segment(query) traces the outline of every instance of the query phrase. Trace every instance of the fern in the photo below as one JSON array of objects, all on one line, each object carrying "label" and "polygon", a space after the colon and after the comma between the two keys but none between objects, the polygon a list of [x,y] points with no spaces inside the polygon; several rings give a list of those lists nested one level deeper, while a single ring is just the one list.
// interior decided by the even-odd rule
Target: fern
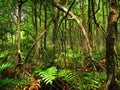
[{"label": "fern", "polygon": [[68,81],[73,81],[75,75],[72,71],[65,69],[64,70],[60,70],[58,73],[58,77],[62,77],[64,79]]},{"label": "fern", "polygon": [[90,89],[94,89],[92,88],[97,89],[101,87],[102,87],[106,77],[105,74],[105,73],[92,72],[88,72],[84,75],[86,76],[82,78],[83,80],[84,86],[87,90]]},{"label": "fern", "polygon": [[[18,80],[13,79],[5,78],[0,77],[0,89],[5,90],[7,90],[5,89],[10,87],[11,87],[11,88],[18,84]],[[12,67],[12,63],[9,62],[7,63],[2,64],[0,63],[1,64],[0,69],[0,75],[3,75],[1,74],[2,72],[3,71],[11,67]]]},{"label": "fern", "polygon": [[47,84],[50,83],[52,86],[53,79],[54,81],[57,76],[57,71],[56,67],[52,66],[54,67],[51,67],[45,70],[39,70],[39,69],[35,71],[35,73],[41,76],[43,81]]},{"label": "fern", "polygon": [[12,64],[10,63],[5,63],[7,64],[2,64],[0,67],[0,72],[12,66]]},{"label": "fern", "polygon": [[76,84],[72,81],[74,81],[76,75],[75,74],[72,70],[70,70],[66,69],[57,71],[56,67],[52,66],[54,67],[51,67],[45,70],[36,69],[35,71],[36,75],[41,76],[41,77],[45,84],[51,83],[49,84],[53,85],[52,84],[55,79],[60,77],[65,80],[72,83],[72,84]]},{"label": "fern", "polygon": [[17,85],[19,81],[14,79],[5,78],[1,78],[0,81],[0,88],[3,88],[1,89],[8,87],[13,87]]}]

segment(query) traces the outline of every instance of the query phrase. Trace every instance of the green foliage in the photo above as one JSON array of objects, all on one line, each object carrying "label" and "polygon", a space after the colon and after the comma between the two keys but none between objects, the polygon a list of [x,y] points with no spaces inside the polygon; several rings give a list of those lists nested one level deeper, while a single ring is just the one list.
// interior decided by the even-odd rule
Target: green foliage
[{"label": "green foliage", "polygon": [[15,90],[17,90],[17,88],[22,88],[26,85],[31,84],[33,78],[31,74],[29,73],[25,74],[20,74],[18,83],[17,84],[15,88]]},{"label": "green foliage", "polygon": [[100,48],[98,51],[97,50],[93,56],[96,60],[101,60],[99,59],[104,58],[105,51],[104,48]]},{"label": "green foliage", "polygon": [[71,71],[72,70],[62,69],[64,70],[60,70],[58,73],[58,77],[62,77],[64,79],[68,81],[73,81],[75,75],[76,74]]},{"label": "green foliage", "polygon": [[87,72],[85,76],[84,78],[83,76],[83,81],[85,90],[88,90],[93,89],[91,90],[96,90],[103,86],[104,84],[105,78],[106,80],[105,73],[91,72]]},{"label": "green foliage", "polygon": [[[120,76],[120,68],[118,68],[116,72],[118,75],[117,74],[118,78],[119,78]],[[120,87],[120,79],[117,80],[117,81],[117,82]]]},{"label": "green foliage", "polygon": [[8,68],[12,66],[12,64],[10,63],[5,63],[7,64],[2,64],[0,67],[0,72],[7,69]]},{"label": "green foliage", "polygon": [[120,88],[120,80],[117,80],[117,83]]},{"label": "green foliage", "polygon": [[120,57],[120,46],[119,45],[117,49],[117,53]]},{"label": "green foliage", "polygon": [[52,85],[53,80],[54,80],[59,77],[60,77],[65,80],[71,82],[73,82],[75,74],[70,70],[68,70],[66,69],[57,71],[56,67],[55,66],[51,66],[53,67],[50,67],[45,70],[36,69],[35,71],[36,75],[41,76],[43,81],[47,84],[50,83]]},{"label": "green foliage", "polygon": [[3,4],[2,0],[0,0],[0,8]]},{"label": "green foliage", "polygon": [[6,90],[6,86],[7,88],[9,87],[12,88],[10,87],[15,87],[18,83],[19,81],[14,79],[4,78],[0,78],[0,89],[5,90]]},{"label": "green foliage", "polygon": [[54,67],[51,67],[45,70],[39,70],[39,69],[35,71],[35,73],[41,76],[43,81],[47,84],[50,83],[51,85],[54,79],[55,81],[55,79],[57,75],[57,71],[56,67],[52,66]]},{"label": "green foliage", "polygon": [[[18,80],[6,78],[7,77],[1,78],[0,76],[0,89],[5,90],[6,90],[6,86],[8,88],[9,87],[13,87],[18,84]],[[8,62],[7,63],[1,64],[0,69],[0,74],[3,75],[1,74],[2,72],[3,71],[11,67],[12,67],[12,63]]]},{"label": "green foliage", "polygon": [[42,79],[45,83],[46,84],[50,83],[52,85],[53,80],[55,80],[55,79],[60,77],[61,78],[64,80],[65,80],[71,83],[71,85],[73,85],[75,87],[80,87],[81,90],[88,90],[92,89],[96,90],[103,86],[104,84],[105,78],[106,80],[105,73],[91,72],[87,72],[80,75],[81,76],[77,75],[78,74],[74,71],[66,69],[58,70],[57,71],[56,67],[52,66],[54,67],[50,67],[45,70],[36,69],[35,71],[36,75],[43,77],[42,78]]}]

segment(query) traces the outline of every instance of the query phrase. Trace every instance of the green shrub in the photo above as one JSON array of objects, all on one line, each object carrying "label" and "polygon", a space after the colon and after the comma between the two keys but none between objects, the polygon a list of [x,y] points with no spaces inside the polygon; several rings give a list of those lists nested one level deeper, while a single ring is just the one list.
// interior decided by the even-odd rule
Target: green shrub
[{"label": "green shrub", "polygon": [[35,73],[37,76],[41,76],[42,80],[47,84],[50,83],[52,85],[53,80],[55,80],[55,79],[60,77],[64,79],[65,80],[70,81],[68,82],[73,81],[74,76],[75,76],[73,72],[69,70],[63,69],[65,70],[59,70],[59,72],[55,66],[51,66],[53,67],[50,67],[45,70],[36,69],[35,72]]},{"label": "green shrub", "polygon": [[55,81],[55,79],[57,75],[57,71],[56,67],[52,66],[54,67],[47,68],[46,70],[42,70],[38,69],[34,72],[38,75],[41,76],[43,81],[47,84],[50,83],[51,85],[54,79]]},{"label": "green shrub", "polygon": [[13,87],[18,84],[18,80],[12,79],[10,79],[6,77],[2,78],[2,75],[3,71],[13,66],[12,65],[9,61],[8,63],[1,64],[0,69],[0,75],[1,73],[0,82],[0,89],[5,90],[7,89],[5,88]]},{"label": "green shrub", "polygon": [[87,72],[85,75],[85,77],[83,77],[83,81],[85,90],[91,90],[89,89],[96,90],[103,86],[104,84],[105,79],[106,81],[105,73],[93,72]]},{"label": "green shrub", "polygon": [[[0,89],[5,90],[6,90],[6,88],[11,88],[11,89],[12,90],[13,86],[14,88],[18,83],[19,81],[14,79],[4,78],[0,78]],[[10,89],[9,89],[9,90],[10,90]]]}]

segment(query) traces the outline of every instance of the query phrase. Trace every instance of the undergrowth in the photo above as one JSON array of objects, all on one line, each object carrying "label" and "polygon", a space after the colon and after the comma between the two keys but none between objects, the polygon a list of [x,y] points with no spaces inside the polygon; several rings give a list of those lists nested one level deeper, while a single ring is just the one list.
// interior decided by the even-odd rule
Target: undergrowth
[{"label": "undergrowth", "polygon": [[[96,90],[103,86],[105,82],[104,82],[106,78],[105,75],[105,73],[93,72],[82,72],[78,74],[79,73],[72,70],[65,69],[57,70],[58,69],[54,66],[53,66],[51,67],[50,67],[45,70],[36,69],[35,72],[35,73],[37,76],[41,76],[42,79],[45,84],[46,84],[50,83],[52,86],[53,81],[57,78],[62,78],[62,79],[67,81],[67,82],[71,83],[71,86],[75,87],[79,87],[80,89],[81,90],[89,90],[93,89],[91,90]],[[79,75],[80,74],[82,75]]]},{"label": "undergrowth", "polygon": [[9,88],[13,87],[17,85],[19,81],[16,79],[12,79],[2,76],[3,71],[4,71],[9,68],[12,67],[12,63],[8,62],[6,63],[0,63],[1,64],[0,67],[0,89],[3,90],[7,90],[7,88]]}]

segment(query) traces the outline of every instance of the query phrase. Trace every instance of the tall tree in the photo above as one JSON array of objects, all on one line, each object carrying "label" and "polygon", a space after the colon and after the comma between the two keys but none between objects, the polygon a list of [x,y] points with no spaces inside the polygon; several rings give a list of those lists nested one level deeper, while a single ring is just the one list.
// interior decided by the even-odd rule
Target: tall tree
[{"label": "tall tree", "polygon": [[[33,6],[34,18],[33,25],[35,32],[34,37],[35,35],[35,42],[38,38],[38,27],[37,23],[38,25],[37,14],[37,0],[33,0],[33,4],[34,2]],[[35,46],[35,51],[34,58],[37,59],[38,59],[39,55],[39,42],[37,42]]]},{"label": "tall tree", "polygon": [[93,0],[88,0],[88,34],[91,46],[92,46],[92,21],[91,12],[92,8],[91,8]]},{"label": "tall tree", "polygon": [[117,0],[110,0],[108,1],[109,3],[109,10],[108,25],[107,31],[106,44],[106,67],[107,81],[105,90],[120,90],[117,88],[117,84],[115,80],[115,57],[114,59],[115,55],[115,50],[114,52],[115,48],[113,47],[115,47],[117,32],[117,23],[119,15],[118,10],[117,4]]},{"label": "tall tree", "polygon": [[20,35],[21,29],[20,31],[21,27],[20,29],[21,17],[21,11],[22,5],[28,0],[18,0],[18,10],[17,23],[18,37],[18,49],[17,53],[18,55],[18,63],[21,63],[21,58],[22,60],[21,55],[20,42],[20,38],[21,40]]},{"label": "tall tree", "polygon": [[77,23],[82,32],[85,39],[86,44],[87,44],[89,55],[91,58],[92,59],[93,59],[92,54],[92,48],[90,44],[90,41],[87,34],[86,30],[80,21],[75,14],[70,11],[66,8],[62,6],[54,0],[53,5],[59,9],[60,10],[71,16],[73,20]]},{"label": "tall tree", "polygon": [[[55,17],[53,17],[54,25],[53,31],[52,36],[53,34],[52,39],[53,47],[52,56],[52,60],[56,59],[55,58],[56,48],[57,42],[56,42],[58,38],[58,28],[59,14],[59,9],[56,9],[55,12]],[[56,0],[58,4],[59,2],[60,4],[60,0]]]},{"label": "tall tree", "polygon": [[[44,1],[44,28],[46,30],[47,29],[47,5],[48,5],[46,0]],[[47,32],[46,31],[44,36],[44,50],[42,50],[46,52],[46,48],[47,48],[46,42],[47,42]],[[44,53],[44,57],[46,57],[46,53]],[[45,58],[44,58],[45,59]]]}]

